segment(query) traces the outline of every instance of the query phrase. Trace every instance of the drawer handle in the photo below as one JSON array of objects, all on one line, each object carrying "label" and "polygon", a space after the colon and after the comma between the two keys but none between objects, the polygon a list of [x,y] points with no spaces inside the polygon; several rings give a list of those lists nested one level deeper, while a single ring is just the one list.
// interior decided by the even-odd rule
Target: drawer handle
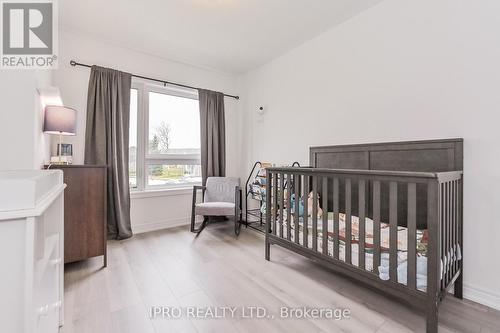
[{"label": "drawer handle", "polygon": [[62,301],[58,301],[54,303],[53,302],[52,306],[54,309],[58,309],[61,308],[62,304]]},{"label": "drawer handle", "polygon": [[42,307],[38,308],[38,312],[39,316],[47,316],[49,308],[49,305],[44,305],[46,306],[40,306]]},{"label": "drawer handle", "polygon": [[53,265],[56,266],[61,264],[62,263],[62,259],[60,258],[56,259],[53,259],[49,262]]}]

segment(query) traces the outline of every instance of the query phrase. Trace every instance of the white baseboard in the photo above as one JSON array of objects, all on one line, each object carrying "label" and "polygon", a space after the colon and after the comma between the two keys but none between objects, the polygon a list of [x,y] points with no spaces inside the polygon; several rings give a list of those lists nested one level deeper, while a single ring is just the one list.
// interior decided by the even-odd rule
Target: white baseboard
[{"label": "white baseboard", "polygon": [[134,234],[138,234],[147,232],[154,231],[171,228],[186,225],[187,227],[190,223],[190,218],[179,218],[173,219],[163,220],[145,223],[137,224],[132,224],[132,229]]},{"label": "white baseboard", "polygon": [[493,292],[474,287],[464,284],[463,289],[463,296],[467,299],[495,309],[500,311],[500,295],[493,293]]}]

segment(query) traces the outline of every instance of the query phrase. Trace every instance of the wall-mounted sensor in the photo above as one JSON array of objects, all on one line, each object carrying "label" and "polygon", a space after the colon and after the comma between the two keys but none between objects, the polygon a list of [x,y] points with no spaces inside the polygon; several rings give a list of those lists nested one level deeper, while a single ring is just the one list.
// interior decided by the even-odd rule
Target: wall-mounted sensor
[{"label": "wall-mounted sensor", "polygon": [[264,107],[260,106],[257,111],[257,112],[259,115],[263,115],[265,111],[264,112]]}]

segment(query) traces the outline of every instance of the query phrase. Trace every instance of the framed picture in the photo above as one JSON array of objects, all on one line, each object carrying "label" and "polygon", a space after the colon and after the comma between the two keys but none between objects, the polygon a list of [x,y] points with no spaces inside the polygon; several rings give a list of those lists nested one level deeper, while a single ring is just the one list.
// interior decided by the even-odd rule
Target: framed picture
[{"label": "framed picture", "polygon": [[[68,144],[64,143],[62,145],[61,156],[72,156],[73,154],[72,148],[72,144]],[[60,144],[57,144],[57,154],[59,157],[59,154]]]}]

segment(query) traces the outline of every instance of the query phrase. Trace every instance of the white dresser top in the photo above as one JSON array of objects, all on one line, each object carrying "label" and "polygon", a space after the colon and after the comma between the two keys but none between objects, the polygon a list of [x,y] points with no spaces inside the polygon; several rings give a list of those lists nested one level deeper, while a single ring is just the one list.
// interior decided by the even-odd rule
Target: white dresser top
[{"label": "white dresser top", "polygon": [[0,171],[0,221],[7,216],[11,216],[14,212],[25,211],[35,211],[41,205],[51,197],[57,194],[64,189],[63,178],[63,174],[61,170],[19,170],[17,171]]}]

